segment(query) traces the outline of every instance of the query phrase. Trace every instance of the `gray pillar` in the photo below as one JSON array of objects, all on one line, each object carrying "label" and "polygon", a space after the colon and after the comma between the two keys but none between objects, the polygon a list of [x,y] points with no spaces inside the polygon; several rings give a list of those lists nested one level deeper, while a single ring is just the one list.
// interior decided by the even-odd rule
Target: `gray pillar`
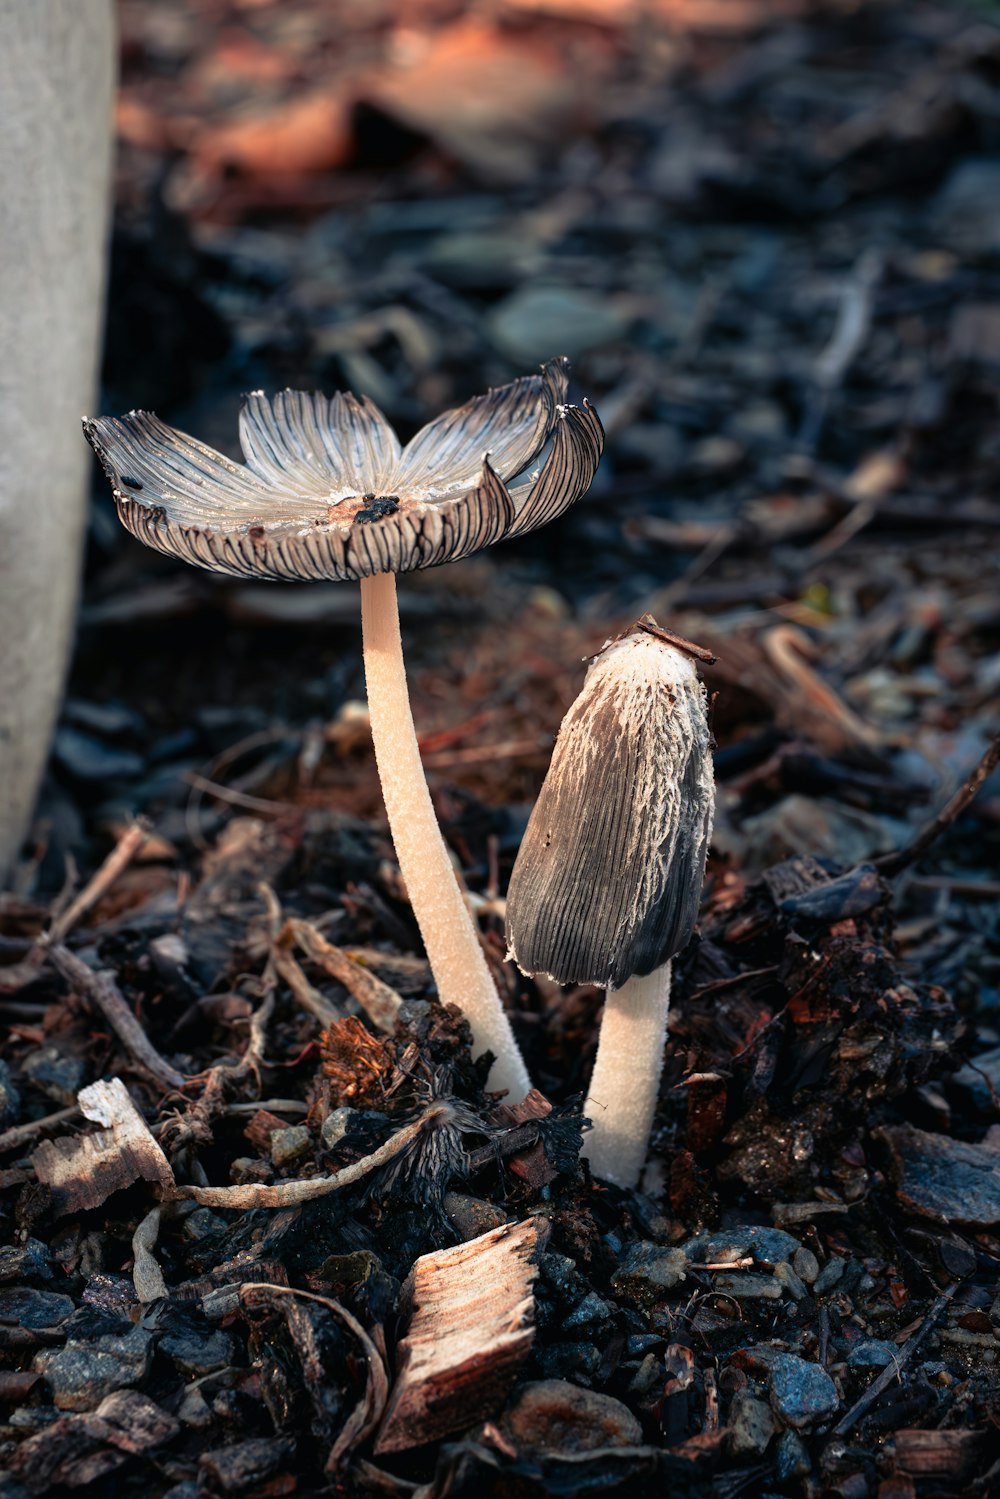
[{"label": "gray pillar", "polygon": [[0,886],[29,824],[63,685],[76,608],[90,458],[80,431],[80,416],[93,410],[104,292],[112,139],[115,35],[112,0],[0,0]]}]

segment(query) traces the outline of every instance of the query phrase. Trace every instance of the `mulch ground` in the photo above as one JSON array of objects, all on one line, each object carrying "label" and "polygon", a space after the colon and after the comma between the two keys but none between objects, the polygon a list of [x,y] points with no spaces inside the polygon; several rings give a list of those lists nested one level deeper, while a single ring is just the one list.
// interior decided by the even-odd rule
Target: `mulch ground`
[{"label": "mulch ground", "polygon": [[[366,390],[406,435],[440,409],[562,352],[608,427],[608,450],[590,495],[535,536],[399,584],[415,714],[436,804],[538,1091],[519,1111],[486,1093],[459,1015],[441,1010],[393,858],[365,723],[357,589],[235,583],[175,567],[126,538],[96,475],[78,648],[40,806],[11,894],[0,897],[0,1204],[0,1497],[75,1490],[160,1496],[653,1494],[911,1499],[1000,1493],[1000,781],[988,756],[999,721],[1000,32],[994,7],[507,0],[480,7],[124,1],[118,186],[101,411],[142,406],[232,452],[240,390],[288,385]],[[661,1107],[641,1193],[594,1183],[580,1163],[580,1106],[596,1044],[601,994],[526,980],[504,963],[503,891],[560,719],[582,683],[584,657],[645,610],[712,650],[718,820],[698,936],[678,961]]]}]

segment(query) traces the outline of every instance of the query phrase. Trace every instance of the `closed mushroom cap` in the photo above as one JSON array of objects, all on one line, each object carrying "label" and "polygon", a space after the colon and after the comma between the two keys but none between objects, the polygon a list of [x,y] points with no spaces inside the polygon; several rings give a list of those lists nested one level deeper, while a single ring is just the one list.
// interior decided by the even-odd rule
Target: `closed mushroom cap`
[{"label": "closed mushroom cap", "polygon": [[697,917],[712,823],[713,777],[705,692],[690,657],[640,625],[603,649],[590,667],[583,690],[564,718],[546,779],[536,802],[512,873],[507,900],[507,931],[510,953],[523,972],[547,974],[558,981],[621,988],[631,977],[649,975],[688,943]]},{"label": "closed mushroom cap", "polygon": [[[426,425],[404,448],[378,408],[369,399],[286,390],[271,399],[256,391],[244,399],[239,432],[247,464],[240,465],[144,411],[84,422],[84,430],[110,480],[120,520],[144,544],[216,572],[277,579],[360,579],[377,573],[409,571],[464,557],[503,538],[522,534],[558,516],[590,487],[603,447],[603,429],[593,409],[565,405],[567,365],[556,359],[536,374],[488,392]],[[547,445],[551,445],[540,471],[519,479]]]}]

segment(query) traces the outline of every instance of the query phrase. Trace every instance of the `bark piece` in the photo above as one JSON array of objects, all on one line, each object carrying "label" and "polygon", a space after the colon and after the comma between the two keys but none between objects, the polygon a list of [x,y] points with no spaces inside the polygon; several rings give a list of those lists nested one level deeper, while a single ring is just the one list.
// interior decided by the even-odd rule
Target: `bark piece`
[{"label": "bark piece", "polygon": [[469,1427],[473,1422],[495,1413],[534,1339],[534,1260],[541,1239],[538,1222],[529,1220],[518,1224],[500,1227],[474,1240],[418,1258],[405,1289],[413,1308],[409,1329],[399,1348],[399,1371],[376,1444],[376,1453],[404,1450]]},{"label": "bark piece", "polygon": [[[509,1161],[510,1169],[534,1190],[539,1190],[557,1178],[559,1171],[548,1161],[542,1140],[537,1140],[526,1149],[512,1156]],[[511,1126],[546,1117],[551,1111],[552,1105],[539,1090],[532,1088],[525,1098],[518,1103],[501,1105],[496,1112],[497,1121]]]},{"label": "bark piece", "polygon": [[99,1081],[79,1091],[78,1105],[86,1118],[107,1128],[89,1136],[60,1138],[40,1144],[31,1159],[37,1178],[51,1189],[54,1212],[64,1214],[96,1207],[114,1192],[127,1187],[140,1178],[158,1183],[165,1188],[174,1188],[173,1172],[162,1150],[153,1137],[120,1078]]},{"label": "bark piece", "polygon": [[909,1428],[897,1431],[895,1439],[895,1467],[897,1472],[927,1482],[934,1479],[958,1483],[972,1479],[990,1445],[987,1431],[977,1429],[943,1430]]}]

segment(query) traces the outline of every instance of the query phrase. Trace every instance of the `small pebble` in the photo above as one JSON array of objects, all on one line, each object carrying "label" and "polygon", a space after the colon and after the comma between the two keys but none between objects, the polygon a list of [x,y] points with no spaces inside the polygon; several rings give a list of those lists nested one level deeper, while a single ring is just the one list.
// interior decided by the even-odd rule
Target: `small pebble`
[{"label": "small pebble", "polygon": [[486,319],[489,335],[501,352],[516,363],[531,363],[549,357],[546,351],[554,347],[565,350],[571,359],[589,348],[615,341],[628,331],[629,318],[608,295],[567,285],[528,284],[512,292],[492,308]]},{"label": "small pebble", "polygon": [[781,1283],[796,1300],[802,1300],[809,1294],[807,1286],[795,1271],[792,1265],[785,1263],[777,1266],[774,1273],[775,1279]]},{"label": "small pebble", "polygon": [[140,713],[120,703],[97,703],[75,698],[68,698],[63,707],[63,720],[103,736],[112,737],[133,733],[142,733],[145,727],[145,720]]},{"label": "small pebble", "polygon": [[73,1106],[77,1100],[77,1094],[86,1081],[87,1073],[86,1062],[80,1057],[65,1055],[53,1046],[45,1046],[30,1052],[22,1061],[22,1070],[36,1088],[64,1107]]},{"label": "small pebble", "polygon": [[504,1429],[518,1447],[530,1453],[570,1456],[608,1447],[640,1445],[642,1441],[642,1429],[638,1420],[623,1403],[612,1397],[583,1389],[559,1379],[550,1379],[524,1385],[503,1419]]},{"label": "small pebble", "polygon": [[507,1223],[507,1215],[504,1210],[489,1202],[459,1193],[450,1192],[445,1195],[443,1202],[444,1209],[462,1240],[468,1241]]},{"label": "small pebble", "polygon": [[[8,1426],[20,1432],[36,1432],[64,1418],[54,1406],[22,1406],[10,1412],[5,1421]],[[8,1499],[1,1488],[0,1499]],[[0,1480],[4,1476],[0,1470]]]},{"label": "small pebble", "polygon": [[837,1256],[832,1256],[820,1272],[814,1283],[814,1287],[817,1294],[824,1294],[834,1288],[842,1278],[845,1270],[845,1260]]},{"label": "small pebble", "polygon": [[783,1292],[782,1283],[773,1275],[765,1275],[749,1272],[718,1274],[713,1277],[712,1288],[717,1292],[726,1294],[740,1300],[748,1299],[781,1300]]},{"label": "small pebble", "polygon": [[112,1391],[139,1384],[148,1374],[152,1357],[153,1341],[151,1334],[143,1328],[135,1327],[126,1334],[108,1334],[86,1342],[70,1340],[61,1350],[45,1350],[35,1356],[33,1368],[43,1374],[51,1389],[54,1404],[62,1411],[91,1411]]},{"label": "small pebble", "polygon": [[8,1322],[28,1329],[52,1328],[60,1326],[76,1310],[71,1298],[54,1292],[38,1291],[23,1287],[13,1287],[0,1290],[0,1321]]},{"label": "small pebble", "polygon": [[331,1111],[323,1121],[321,1128],[321,1141],[324,1147],[329,1150],[333,1149],[346,1135],[356,1114],[355,1110],[346,1106],[341,1106]]},{"label": "small pebble", "polygon": [[811,1470],[811,1464],[807,1448],[801,1436],[794,1430],[787,1430],[779,1437],[775,1453],[775,1473],[780,1482],[785,1483],[794,1478],[807,1476]]},{"label": "small pebble", "polygon": [[229,1170],[230,1180],[237,1185],[269,1183],[272,1176],[272,1166],[258,1157],[242,1157],[237,1157],[231,1162]]},{"label": "small pebble", "polygon": [[818,1259],[812,1251],[803,1246],[795,1252],[790,1263],[798,1276],[808,1285],[812,1285],[817,1279],[820,1269]]},{"label": "small pebble", "polygon": [[311,1148],[311,1133],[305,1125],[295,1125],[289,1127],[273,1130],[270,1136],[269,1144],[271,1159],[276,1167],[281,1167],[300,1158]]},{"label": "small pebble", "polygon": [[257,1438],[231,1446],[203,1453],[200,1462],[201,1469],[223,1493],[230,1494],[258,1488],[280,1473],[291,1473],[295,1471],[295,1444],[291,1440],[274,1438]]},{"label": "small pebble", "polygon": [[37,1239],[30,1238],[22,1245],[0,1245],[0,1283],[19,1282],[28,1278],[51,1280],[53,1275],[50,1249]]},{"label": "small pebble", "polygon": [[823,1368],[790,1354],[781,1354],[773,1361],[769,1376],[769,1394],[772,1407],[785,1423],[797,1429],[805,1429],[832,1416],[839,1408],[839,1397],[833,1381]]},{"label": "small pebble", "polygon": [[18,1120],[21,1103],[20,1094],[15,1084],[9,1066],[0,1058],[0,1127],[6,1128],[15,1124]]},{"label": "small pebble", "polygon": [[200,1207],[185,1216],[183,1227],[184,1236],[190,1240],[195,1241],[216,1233],[224,1233],[228,1226],[213,1210],[207,1207]]},{"label": "small pebble", "polygon": [[763,1455],[776,1430],[774,1415],[767,1403],[744,1389],[735,1394],[731,1403],[728,1425],[729,1429],[728,1443],[730,1454],[735,1458]]},{"label": "small pebble", "polygon": [[663,1362],[658,1356],[652,1353],[647,1353],[629,1384],[629,1393],[640,1398],[646,1396],[652,1390],[661,1386],[665,1377]]},{"label": "small pebble", "polygon": [[186,1392],[177,1410],[178,1419],[185,1425],[195,1430],[207,1430],[213,1423],[213,1413],[200,1388],[195,1387]]},{"label": "small pebble", "polygon": [[801,1248],[798,1240],[783,1230],[763,1225],[746,1225],[736,1229],[699,1234],[679,1247],[692,1263],[720,1264],[751,1258],[759,1265],[772,1269],[781,1263],[786,1262]]},{"label": "small pebble", "polygon": [[186,1327],[164,1334],[159,1343],[160,1350],[171,1359],[180,1373],[190,1379],[198,1379],[205,1375],[231,1366],[234,1355],[234,1343],[229,1333],[217,1328],[207,1329],[203,1333]]},{"label": "small pebble", "polygon": [[850,1368],[882,1368],[894,1363],[898,1357],[899,1349],[895,1344],[886,1340],[865,1338],[859,1341],[852,1346],[848,1354],[847,1363]]},{"label": "small pebble", "polygon": [[168,932],[154,939],[149,943],[149,955],[156,970],[164,979],[176,979],[190,961],[191,955],[184,938],[178,933]]},{"label": "small pebble", "polygon": [[539,1263],[542,1276],[547,1283],[557,1290],[564,1290],[576,1277],[576,1263],[573,1259],[555,1252],[546,1252],[541,1258]]},{"label": "small pebble", "polygon": [[642,1305],[652,1304],[666,1291],[671,1289],[685,1279],[688,1263],[687,1255],[679,1248],[668,1249],[647,1241],[641,1241],[629,1247],[612,1279],[612,1286],[617,1294]]},{"label": "small pebble", "polygon": [[54,735],[52,750],[53,757],[60,767],[77,780],[94,783],[133,778],[142,774],[146,764],[143,758],[129,750],[109,745],[100,739],[82,730],[62,724]]},{"label": "small pebble", "polygon": [[617,1308],[612,1304],[602,1299],[595,1292],[588,1292],[578,1305],[563,1322],[563,1328],[568,1331],[576,1329],[587,1329],[611,1320],[617,1315]]}]

